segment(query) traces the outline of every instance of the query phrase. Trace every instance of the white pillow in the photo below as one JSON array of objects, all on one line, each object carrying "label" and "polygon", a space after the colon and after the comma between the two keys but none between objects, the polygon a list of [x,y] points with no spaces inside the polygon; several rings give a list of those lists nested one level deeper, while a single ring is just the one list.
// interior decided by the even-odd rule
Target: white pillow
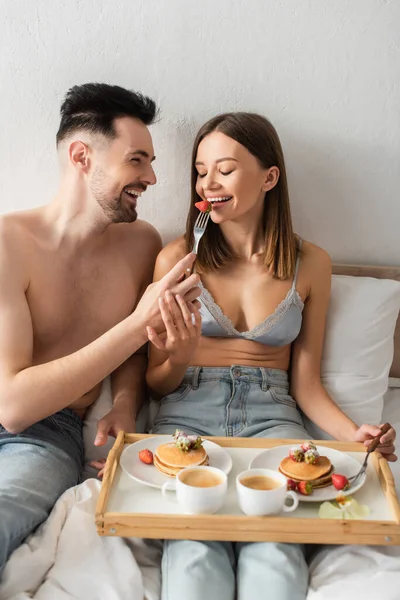
[{"label": "white pillow", "polygon": [[[332,287],[321,367],[322,382],[329,393],[343,411],[359,425],[363,423],[378,424],[382,421],[383,397],[388,387],[388,377],[393,358],[393,337],[400,306],[400,283],[393,280],[333,275],[332,280]],[[305,425],[311,435],[317,439],[331,439],[328,435],[313,424],[305,416]]]}]

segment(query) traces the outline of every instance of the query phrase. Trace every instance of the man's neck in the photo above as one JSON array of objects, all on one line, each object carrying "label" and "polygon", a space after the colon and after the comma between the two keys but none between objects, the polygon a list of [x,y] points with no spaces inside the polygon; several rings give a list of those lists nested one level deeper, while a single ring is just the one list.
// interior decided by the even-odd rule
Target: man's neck
[{"label": "man's neck", "polygon": [[45,218],[52,231],[54,242],[59,246],[78,246],[96,240],[107,230],[111,223],[100,206],[92,197],[88,197],[86,190],[78,188],[79,186],[62,182],[54,199],[45,209]]}]

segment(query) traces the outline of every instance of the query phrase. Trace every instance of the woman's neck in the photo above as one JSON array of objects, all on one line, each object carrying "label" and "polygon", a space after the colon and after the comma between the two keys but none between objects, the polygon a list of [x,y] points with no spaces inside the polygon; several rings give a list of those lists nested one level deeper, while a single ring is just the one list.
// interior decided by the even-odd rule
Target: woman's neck
[{"label": "woman's neck", "polygon": [[258,215],[250,214],[243,215],[240,219],[225,222],[220,225],[221,230],[226,240],[238,259],[249,261],[253,258],[260,256],[265,251],[265,243],[263,227],[262,213]]}]

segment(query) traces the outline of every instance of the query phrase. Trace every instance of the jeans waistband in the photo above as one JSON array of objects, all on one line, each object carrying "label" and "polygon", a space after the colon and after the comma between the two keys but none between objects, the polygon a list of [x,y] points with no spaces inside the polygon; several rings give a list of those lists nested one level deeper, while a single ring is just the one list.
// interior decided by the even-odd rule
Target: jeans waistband
[{"label": "jeans waistband", "polygon": [[232,365],[229,367],[189,367],[186,372],[182,383],[190,383],[195,390],[202,381],[216,381],[226,379],[247,381],[250,383],[259,383],[264,390],[269,386],[277,386],[288,390],[289,386],[288,373],[284,370],[261,367],[252,367],[240,365]]}]

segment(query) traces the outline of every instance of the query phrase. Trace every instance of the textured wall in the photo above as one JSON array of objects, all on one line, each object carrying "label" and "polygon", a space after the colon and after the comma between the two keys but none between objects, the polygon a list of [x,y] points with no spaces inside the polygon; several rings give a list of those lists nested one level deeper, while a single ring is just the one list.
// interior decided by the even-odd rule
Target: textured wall
[{"label": "textured wall", "polygon": [[54,142],[59,106],[67,87],[88,81],[106,81],[138,89],[155,97],[162,107],[161,120],[153,129],[157,158],[158,186],[143,196],[139,213],[158,227],[166,240],[182,231],[188,198],[188,179],[191,142],[196,129],[207,118],[221,111],[242,109],[258,111],[270,117],[280,133],[287,160],[293,214],[297,232],[327,249],[335,260],[389,264],[400,264],[400,85],[400,3],[396,0],[201,0],[0,0],[0,129],[0,213],[37,205],[49,201],[58,183]]}]

